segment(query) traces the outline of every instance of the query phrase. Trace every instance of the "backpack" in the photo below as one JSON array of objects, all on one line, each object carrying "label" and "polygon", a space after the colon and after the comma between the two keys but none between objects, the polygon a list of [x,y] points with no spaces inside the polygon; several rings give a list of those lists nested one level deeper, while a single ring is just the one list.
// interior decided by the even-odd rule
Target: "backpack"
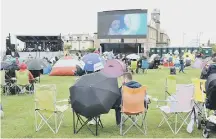
[{"label": "backpack", "polygon": [[172,75],[176,75],[176,68],[175,67],[171,67],[170,70],[170,74]]}]

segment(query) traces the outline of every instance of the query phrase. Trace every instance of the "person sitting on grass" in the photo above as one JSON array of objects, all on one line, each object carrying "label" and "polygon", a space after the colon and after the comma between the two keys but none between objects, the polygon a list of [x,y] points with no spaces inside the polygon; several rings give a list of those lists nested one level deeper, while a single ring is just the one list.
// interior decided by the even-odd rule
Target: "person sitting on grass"
[{"label": "person sitting on grass", "polygon": [[20,67],[20,70],[16,72],[16,77],[17,75],[17,74],[22,73],[26,73],[28,76],[30,84],[34,79],[34,78],[31,72],[27,69],[27,65],[25,63],[21,63],[23,64],[20,64],[19,69]]},{"label": "person sitting on grass", "polygon": [[202,70],[201,74],[200,79],[207,79],[207,74],[209,66],[209,64],[208,62]]},{"label": "person sitting on grass", "polygon": [[[128,72],[126,73],[124,73],[122,77],[122,85],[124,85],[130,88],[140,88],[142,85],[139,83],[135,81],[133,81],[132,74]],[[121,109],[122,95],[118,98],[118,99],[113,106],[113,109],[115,109],[116,123],[119,127],[121,120]],[[148,108],[148,105],[150,102],[149,98],[147,96],[146,94],[144,104],[145,108],[149,109]],[[122,87],[120,87],[120,90],[121,94],[122,94],[121,89],[122,91]]]},{"label": "person sitting on grass", "polygon": [[209,65],[206,76],[207,76],[207,79],[209,75],[216,73],[216,57],[215,57],[212,59],[213,63]]},{"label": "person sitting on grass", "polygon": [[[123,74],[122,77],[122,85],[124,85],[130,88],[140,88],[142,85],[139,83],[135,81],[133,81],[132,76],[132,74],[128,72],[127,72]],[[120,126],[121,120],[121,108],[122,96],[120,96],[115,103],[112,108],[113,109],[115,109],[116,122],[117,126]],[[144,104],[145,108],[149,109],[148,108],[148,104],[150,103],[150,99],[147,97],[147,93],[145,97]],[[88,124],[95,125],[96,123],[96,121],[95,120],[91,120]],[[122,87],[120,87],[120,93],[123,94],[121,93]]]}]

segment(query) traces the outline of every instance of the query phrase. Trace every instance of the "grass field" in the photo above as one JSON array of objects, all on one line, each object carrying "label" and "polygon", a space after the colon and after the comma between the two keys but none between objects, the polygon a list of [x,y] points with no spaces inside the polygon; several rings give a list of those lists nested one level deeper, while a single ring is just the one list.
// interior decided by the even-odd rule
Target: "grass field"
[{"label": "grass field", "polygon": [[[65,113],[64,121],[58,133],[54,134],[49,130],[47,126],[44,126],[39,132],[35,132],[34,119],[34,106],[33,95],[27,95],[23,96],[2,96],[1,99],[5,115],[1,122],[1,137],[4,138],[68,138],[93,138],[94,136],[85,128],[75,135],[73,133],[73,118],[71,109],[68,109]],[[202,132],[196,129],[192,134],[187,133],[185,126],[177,135],[172,134],[167,124],[165,124],[159,128],[157,126],[161,120],[162,116],[153,101],[149,109],[147,117],[148,128],[147,135],[145,136],[140,132],[134,128],[125,135],[125,137],[131,137],[136,138],[145,137],[151,138],[160,137],[166,138],[169,137],[185,137],[189,138],[194,137],[202,137]],[[154,97],[164,99],[164,83],[166,77],[169,73],[168,69],[164,69],[162,70],[149,70],[148,74],[143,75],[143,74],[134,75],[134,80],[148,86],[148,94]],[[41,84],[57,84],[57,99],[64,99],[69,97],[69,87],[72,86],[75,80],[75,77],[62,77],[42,76],[41,80]],[[113,110],[106,114],[101,117],[104,127],[103,129],[99,129],[99,137],[108,138],[116,138],[121,137],[119,134],[119,129],[115,123],[115,114]],[[177,74],[178,83],[190,83],[192,78],[199,77],[201,70],[187,69],[185,74]]]}]

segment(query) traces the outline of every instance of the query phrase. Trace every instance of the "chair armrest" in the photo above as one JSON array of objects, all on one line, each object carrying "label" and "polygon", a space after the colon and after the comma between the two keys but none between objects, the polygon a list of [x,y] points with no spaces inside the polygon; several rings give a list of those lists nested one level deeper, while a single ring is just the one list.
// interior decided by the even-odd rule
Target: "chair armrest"
[{"label": "chair armrest", "polygon": [[16,81],[17,79],[13,77],[13,78],[10,79]]},{"label": "chair armrest", "polygon": [[176,100],[157,100],[157,102],[179,102]]},{"label": "chair armrest", "polygon": [[171,102],[169,103],[175,102],[179,102],[176,100],[158,100],[157,98],[156,104],[157,102],[156,108],[159,108],[159,102]]},{"label": "chair armrest", "polygon": [[69,102],[71,102],[67,99],[62,99],[64,100],[60,100],[56,101],[56,103]]}]

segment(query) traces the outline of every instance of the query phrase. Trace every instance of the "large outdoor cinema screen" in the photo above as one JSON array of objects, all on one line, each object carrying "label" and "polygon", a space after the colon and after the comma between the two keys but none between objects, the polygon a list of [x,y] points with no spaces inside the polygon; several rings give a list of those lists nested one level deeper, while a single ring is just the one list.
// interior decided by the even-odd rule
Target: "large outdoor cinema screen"
[{"label": "large outdoor cinema screen", "polygon": [[145,38],[147,35],[147,10],[137,9],[139,10],[124,10],[112,11],[98,12],[98,38],[101,39],[105,39],[114,38],[118,39],[125,38]]}]

